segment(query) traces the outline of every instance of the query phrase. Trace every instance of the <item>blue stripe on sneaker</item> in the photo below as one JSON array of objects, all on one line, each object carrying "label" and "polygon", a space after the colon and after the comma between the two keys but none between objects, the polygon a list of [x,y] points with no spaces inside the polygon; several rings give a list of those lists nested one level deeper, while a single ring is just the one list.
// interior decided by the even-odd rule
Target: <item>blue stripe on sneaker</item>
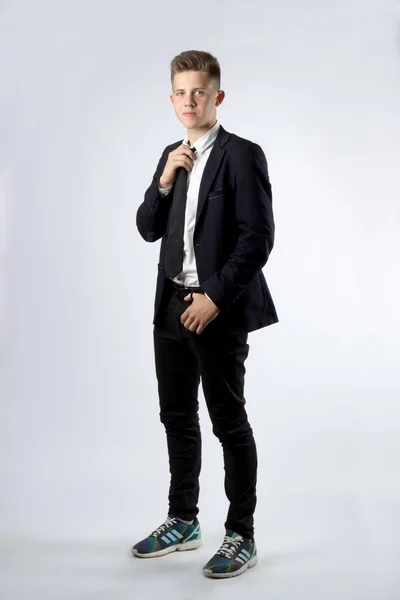
[{"label": "blue stripe on sneaker", "polygon": [[251,555],[250,554],[246,549],[242,549],[241,552],[241,554],[245,555],[245,556],[247,559],[250,558]]},{"label": "blue stripe on sneaker", "polygon": [[166,536],[162,536],[161,538],[166,544],[170,544],[171,543],[170,538],[169,540]]},{"label": "blue stripe on sneaker", "polygon": [[183,537],[181,533],[174,529],[172,532],[172,534],[176,536],[177,539],[182,539]]},{"label": "blue stripe on sneaker", "polygon": [[177,539],[173,533],[171,532],[167,532],[166,535],[172,542],[175,542]]}]

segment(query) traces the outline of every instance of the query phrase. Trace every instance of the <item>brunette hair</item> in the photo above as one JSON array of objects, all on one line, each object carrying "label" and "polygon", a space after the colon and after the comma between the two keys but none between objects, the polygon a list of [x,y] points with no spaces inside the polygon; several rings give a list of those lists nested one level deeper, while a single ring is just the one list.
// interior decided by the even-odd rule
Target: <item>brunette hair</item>
[{"label": "brunette hair", "polygon": [[190,50],[189,51],[185,51],[174,57],[171,63],[171,83],[172,85],[175,74],[186,71],[199,71],[206,72],[209,78],[210,79],[215,81],[219,91],[221,76],[220,65],[218,59],[209,53],[204,51]]}]

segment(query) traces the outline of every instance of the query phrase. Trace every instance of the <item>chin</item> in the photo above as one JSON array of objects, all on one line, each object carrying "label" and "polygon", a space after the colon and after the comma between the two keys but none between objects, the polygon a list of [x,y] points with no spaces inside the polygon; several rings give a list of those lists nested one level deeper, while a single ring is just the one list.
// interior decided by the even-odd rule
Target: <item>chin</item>
[{"label": "chin", "polygon": [[201,122],[192,120],[192,122],[191,123],[187,123],[187,128],[190,129],[201,128],[203,126]]}]

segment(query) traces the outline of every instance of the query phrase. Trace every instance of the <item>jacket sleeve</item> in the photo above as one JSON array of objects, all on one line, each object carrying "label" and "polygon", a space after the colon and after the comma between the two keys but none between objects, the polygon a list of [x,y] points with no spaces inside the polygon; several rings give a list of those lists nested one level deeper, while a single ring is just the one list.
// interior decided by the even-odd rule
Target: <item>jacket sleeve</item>
[{"label": "jacket sleeve", "polygon": [[171,192],[162,194],[159,190],[158,185],[158,181],[163,171],[168,158],[170,147],[166,147],[160,159],[153,177],[152,182],[145,193],[144,200],[137,210],[136,219],[136,224],[139,232],[145,241],[150,242],[155,242],[163,236],[166,228],[171,201],[173,195]]},{"label": "jacket sleeve", "polygon": [[225,309],[241,295],[251,283],[253,279],[261,270],[267,261],[274,244],[274,233],[275,229],[272,205],[272,194],[265,154],[258,144],[252,144],[240,158],[236,165],[236,186],[235,211],[238,234],[237,245],[222,268],[201,284],[205,292],[212,300],[220,310]]}]

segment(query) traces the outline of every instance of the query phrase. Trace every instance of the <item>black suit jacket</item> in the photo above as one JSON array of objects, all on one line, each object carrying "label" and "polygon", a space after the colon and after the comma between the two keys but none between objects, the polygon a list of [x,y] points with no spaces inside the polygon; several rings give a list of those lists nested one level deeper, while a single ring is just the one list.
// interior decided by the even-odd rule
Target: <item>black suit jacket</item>
[{"label": "black suit jacket", "polygon": [[[221,125],[205,167],[200,186],[193,242],[200,285],[221,311],[213,322],[222,327],[230,333],[246,333],[278,322],[277,313],[262,270],[272,249],[274,241],[274,223],[272,207],[272,196],[266,159],[263,151],[259,145],[228,132]],[[160,159],[152,181],[137,212],[137,228],[146,242],[154,242],[162,238],[159,261],[153,323],[157,324],[164,293],[166,277],[163,266],[171,205],[173,200],[175,186],[168,195],[163,197],[158,193],[158,181],[164,169],[169,153],[181,144],[182,140],[166,147]]]}]

